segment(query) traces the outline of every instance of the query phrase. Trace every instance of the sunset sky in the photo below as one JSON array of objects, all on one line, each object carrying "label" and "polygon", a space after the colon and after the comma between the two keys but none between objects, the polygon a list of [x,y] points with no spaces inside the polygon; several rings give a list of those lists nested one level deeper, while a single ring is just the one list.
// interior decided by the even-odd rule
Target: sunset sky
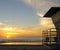
[{"label": "sunset sky", "polygon": [[34,38],[32,37],[38,38],[42,36],[42,31],[51,27],[54,27],[53,23],[51,19],[52,18],[46,18],[48,19],[44,18],[43,19],[44,14],[52,7],[57,7],[55,6],[59,7],[58,6],[60,7],[60,0],[0,0],[0,35],[1,33],[0,37],[8,38],[17,37],[15,38],[20,37],[18,38],[23,37],[30,37]]}]

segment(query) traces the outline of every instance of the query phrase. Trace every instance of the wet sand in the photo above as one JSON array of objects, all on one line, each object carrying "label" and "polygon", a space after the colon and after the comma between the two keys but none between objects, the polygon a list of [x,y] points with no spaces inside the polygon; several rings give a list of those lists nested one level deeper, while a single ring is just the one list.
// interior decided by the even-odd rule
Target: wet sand
[{"label": "wet sand", "polygon": [[25,42],[18,42],[20,43],[14,42],[12,43],[10,42],[6,43],[0,43],[0,50],[52,50],[51,47],[44,45],[43,46],[41,42],[27,42],[29,43]]}]

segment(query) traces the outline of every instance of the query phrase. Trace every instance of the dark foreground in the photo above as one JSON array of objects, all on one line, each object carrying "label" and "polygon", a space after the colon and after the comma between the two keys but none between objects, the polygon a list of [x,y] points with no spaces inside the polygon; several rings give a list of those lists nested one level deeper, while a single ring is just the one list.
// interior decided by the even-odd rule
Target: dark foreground
[{"label": "dark foreground", "polygon": [[51,48],[45,45],[0,45],[0,50],[53,50]]}]

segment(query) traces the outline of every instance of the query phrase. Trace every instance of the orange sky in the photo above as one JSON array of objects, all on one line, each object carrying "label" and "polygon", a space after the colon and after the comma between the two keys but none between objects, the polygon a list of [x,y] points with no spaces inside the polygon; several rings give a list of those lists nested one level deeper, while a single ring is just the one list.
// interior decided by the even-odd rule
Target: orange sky
[{"label": "orange sky", "polygon": [[48,29],[53,28],[55,27],[51,19],[52,18],[41,18],[39,21],[39,22],[38,26],[36,26],[25,28],[20,28],[19,26],[19,28],[11,26],[8,25],[3,23],[4,24],[0,23],[0,25],[4,25],[4,27],[0,27],[0,37],[5,38],[13,38],[24,37],[28,37],[26,38],[31,37],[42,37],[42,31],[44,31]]},{"label": "orange sky", "polygon": [[21,29],[10,27],[3,27],[5,28],[0,28],[0,37],[7,38],[12,38],[25,37],[40,37],[41,35],[40,31],[39,30],[29,29]]}]

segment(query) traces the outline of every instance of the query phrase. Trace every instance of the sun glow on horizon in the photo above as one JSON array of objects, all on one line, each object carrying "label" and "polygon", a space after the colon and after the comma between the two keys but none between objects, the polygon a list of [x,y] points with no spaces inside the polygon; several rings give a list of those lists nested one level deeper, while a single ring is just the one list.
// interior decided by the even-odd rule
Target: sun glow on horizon
[{"label": "sun glow on horizon", "polygon": [[3,30],[12,31],[14,29],[11,27],[4,27]]},{"label": "sun glow on horizon", "polygon": [[17,37],[15,36],[19,34],[11,32],[10,32],[6,32],[8,33],[5,33],[5,37],[8,38],[12,38]]},{"label": "sun glow on horizon", "polygon": [[6,35],[6,38],[10,38],[10,35]]},{"label": "sun glow on horizon", "polygon": [[[5,38],[18,38],[31,37],[37,37],[41,36],[40,32],[34,29],[30,30],[32,29],[24,29],[20,28],[19,30],[19,28],[11,27],[3,27],[5,28],[0,28],[2,29],[1,33],[2,33],[0,36],[0,37]],[[37,35],[37,33],[38,33],[38,34]]]}]

